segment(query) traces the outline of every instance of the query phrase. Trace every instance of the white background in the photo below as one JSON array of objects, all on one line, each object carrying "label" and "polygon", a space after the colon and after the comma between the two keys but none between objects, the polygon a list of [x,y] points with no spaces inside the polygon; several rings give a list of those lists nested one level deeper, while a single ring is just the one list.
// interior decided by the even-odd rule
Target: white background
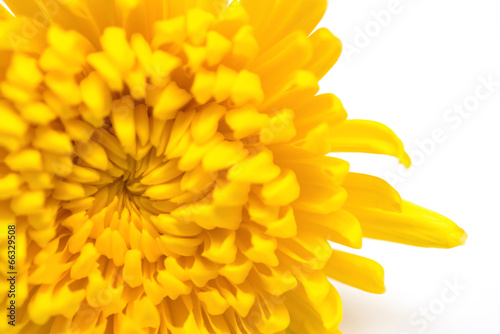
[{"label": "white background", "polygon": [[[328,28],[344,42],[344,53],[334,68],[322,82],[322,91],[334,93],[341,98],[351,118],[377,120],[391,127],[400,137],[417,165],[409,171],[401,170],[393,158],[352,154],[341,155],[351,162],[353,171],[368,173],[389,179],[404,198],[446,215],[466,230],[469,236],[466,246],[451,250],[424,249],[376,241],[367,240],[359,253],[378,261],[386,268],[387,294],[373,295],[336,283],[344,303],[344,320],[340,328],[344,334],[500,334],[500,174],[500,0],[400,0],[397,12],[381,26],[372,14],[391,8],[391,0],[331,0],[326,16],[321,25]],[[479,78],[491,76],[499,85],[492,94],[474,106],[475,92],[486,93]],[[448,109],[470,103],[471,114],[458,120],[457,113]],[[445,140],[433,145],[428,142],[440,128]],[[460,284],[457,296],[447,290],[447,282]],[[367,29],[372,36],[364,40],[356,35]],[[427,142],[426,153],[416,142]],[[427,317],[422,314],[428,308]]]}]

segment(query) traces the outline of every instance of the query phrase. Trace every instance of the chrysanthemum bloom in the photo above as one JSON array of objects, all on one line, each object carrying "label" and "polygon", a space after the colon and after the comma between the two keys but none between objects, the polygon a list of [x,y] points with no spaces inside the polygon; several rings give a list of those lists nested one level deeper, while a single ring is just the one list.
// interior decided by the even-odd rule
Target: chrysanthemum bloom
[{"label": "chrysanthemum bloom", "polygon": [[[450,248],[464,243],[465,233],[448,219],[405,201],[384,181],[368,175],[350,173],[346,161],[324,155],[330,152],[360,152],[393,155],[406,165],[410,163],[399,139],[386,127],[373,121],[349,120],[339,100],[332,94],[317,95],[319,81],[337,60],[342,44],[326,29],[313,31],[326,9],[326,0],[243,0],[230,4],[212,0],[50,0],[44,1],[6,0],[16,18],[3,10],[0,25],[0,219],[4,236],[10,225],[16,225],[16,327],[7,325],[4,316],[0,324],[1,333],[163,333],[337,333],[342,311],[340,299],[328,277],[376,294],[384,291],[382,268],[374,261],[332,249],[330,242],[360,249],[363,236],[424,247]],[[2,237],[2,312],[13,298],[8,297],[6,237]]]}]

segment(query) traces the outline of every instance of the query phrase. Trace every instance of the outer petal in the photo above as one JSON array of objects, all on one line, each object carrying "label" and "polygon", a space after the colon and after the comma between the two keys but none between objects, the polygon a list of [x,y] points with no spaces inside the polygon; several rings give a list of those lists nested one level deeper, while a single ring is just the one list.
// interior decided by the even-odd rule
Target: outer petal
[{"label": "outer petal", "polygon": [[340,56],[342,49],[341,41],[331,33],[328,29],[320,28],[313,33],[309,38],[312,44],[314,55],[310,62],[303,68],[314,73],[319,80],[330,70],[337,61]]},{"label": "outer petal", "polygon": [[365,120],[348,120],[338,126],[332,129],[331,141],[332,147],[332,152],[359,152],[381,154],[391,155],[398,158],[402,164],[409,167],[411,162],[403,147],[401,140],[395,134],[395,133],[386,126],[377,122]]},{"label": "outer petal", "polygon": [[449,219],[441,215],[416,205],[407,201],[402,201],[402,213],[385,211],[380,209],[366,208],[351,208],[348,210],[357,217],[361,224],[364,236],[370,238],[384,240],[422,247],[447,248],[452,248],[464,244],[467,238],[467,234],[459,227]]},{"label": "outer petal", "polygon": [[385,292],[384,279],[384,270],[382,266],[375,261],[359,256],[339,251],[334,251],[323,269],[326,274],[331,278],[341,282],[371,293],[375,293],[379,294]]}]

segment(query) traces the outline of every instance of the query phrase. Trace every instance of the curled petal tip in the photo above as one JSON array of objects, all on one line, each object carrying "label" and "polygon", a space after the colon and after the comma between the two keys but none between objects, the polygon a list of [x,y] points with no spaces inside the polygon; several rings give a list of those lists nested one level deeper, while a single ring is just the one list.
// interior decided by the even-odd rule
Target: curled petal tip
[{"label": "curled petal tip", "polygon": [[403,151],[403,152],[399,158],[401,164],[402,164],[407,168],[411,167],[412,162],[410,157],[407,153]]}]

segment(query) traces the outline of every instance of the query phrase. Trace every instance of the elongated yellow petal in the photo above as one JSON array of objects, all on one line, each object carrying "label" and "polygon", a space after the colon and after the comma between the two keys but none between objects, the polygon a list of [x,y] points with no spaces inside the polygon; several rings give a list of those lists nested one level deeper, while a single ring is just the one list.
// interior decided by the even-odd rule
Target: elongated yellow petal
[{"label": "elongated yellow petal", "polygon": [[363,232],[360,224],[356,217],[344,210],[340,210],[326,214],[317,214],[309,212],[301,211],[296,212],[297,219],[299,219],[307,224],[305,228],[310,234],[319,233],[329,240],[350,247],[359,249],[362,245]]},{"label": "elongated yellow petal", "polygon": [[441,215],[416,205],[407,201],[402,201],[402,212],[393,212],[370,208],[357,208],[349,209],[360,221],[365,237],[395,242],[422,247],[445,248],[451,248],[465,244],[468,235],[452,221]]},{"label": "elongated yellow petal", "polygon": [[332,130],[331,143],[333,152],[359,152],[391,155],[399,159],[402,164],[408,167],[410,164],[410,159],[404,150],[402,143],[390,129],[380,123],[371,121],[359,120],[348,120]]},{"label": "elongated yellow petal", "polygon": [[333,279],[371,293],[381,294],[385,292],[384,279],[384,271],[381,265],[374,261],[363,257],[339,251],[334,251],[325,266],[324,271],[326,275]]},{"label": "elongated yellow petal", "polygon": [[348,194],[346,206],[350,207],[375,208],[387,211],[401,212],[402,200],[399,194],[385,181],[379,178],[364,174],[354,173],[348,173],[343,185]]},{"label": "elongated yellow petal", "polygon": [[339,39],[326,29],[320,28],[313,33],[309,38],[313,47],[313,56],[309,63],[304,68],[314,73],[317,77],[319,79],[323,78],[324,76],[339,59],[342,49],[342,45]]},{"label": "elongated yellow petal", "polygon": [[111,117],[117,137],[119,139],[124,151],[134,156],[136,153],[136,130],[135,121],[134,104],[133,100],[129,95],[116,101],[113,105],[111,113]]}]

